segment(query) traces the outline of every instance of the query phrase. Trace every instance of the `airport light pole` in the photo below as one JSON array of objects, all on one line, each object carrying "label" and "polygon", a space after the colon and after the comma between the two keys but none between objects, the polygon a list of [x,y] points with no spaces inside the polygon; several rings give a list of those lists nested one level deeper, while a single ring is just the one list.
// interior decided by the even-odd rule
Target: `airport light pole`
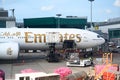
[{"label": "airport light pole", "polygon": [[57,17],[58,15],[57,27],[60,28],[60,16],[63,16],[60,14],[56,14]]},{"label": "airport light pole", "polygon": [[90,25],[92,28],[92,3],[94,0],[87,0],[91,2],[90,8],[91,10],[90,12],[91,16],[91,25]]}]

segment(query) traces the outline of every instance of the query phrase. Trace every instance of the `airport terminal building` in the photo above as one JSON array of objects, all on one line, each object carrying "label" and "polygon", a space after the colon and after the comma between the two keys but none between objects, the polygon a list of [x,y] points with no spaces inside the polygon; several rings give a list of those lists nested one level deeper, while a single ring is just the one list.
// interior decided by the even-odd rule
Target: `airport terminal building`
[{"label": "airport terminal building", "polygon": [[116,28],[114,29],[110,29],[108,30],[109,36],[110,41],[115,43],[116,46],[120,46],[120,28]]},{"label": "airport terminal building", "polygon": [[111,29],[120,28],[120,17],[115,18],[109,19],[107,21],[103,22],[99,22],[96,24],[99,28],[99,30],[100,30],[104,33],[108,33],[109,31],[107,30]]},{"label": "airport terminal building", "polygon": [[16,20],[14,16],[10,16],[9,18],[8,14],[8,10],[4,10],[3,8],[0,8],[0,28],[9,28],[17,26],[16,25]]}]

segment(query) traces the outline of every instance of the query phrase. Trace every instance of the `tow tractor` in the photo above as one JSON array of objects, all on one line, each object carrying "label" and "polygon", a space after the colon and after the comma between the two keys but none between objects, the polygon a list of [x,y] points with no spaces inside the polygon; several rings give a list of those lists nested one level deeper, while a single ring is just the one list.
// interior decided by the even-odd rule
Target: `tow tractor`
[{"label": "tow tractor", "polygon": [[[92,65],[93,62],[91,57],[87,57],[87,54],[84,55],[84,57],[80,58],[79,53],[70,53],[70,55],[69,59],[66,63],[67,66],[83,66],[83,67],[87,66]],[[85,58],[85,56],[86,56],[86,57]]]}]

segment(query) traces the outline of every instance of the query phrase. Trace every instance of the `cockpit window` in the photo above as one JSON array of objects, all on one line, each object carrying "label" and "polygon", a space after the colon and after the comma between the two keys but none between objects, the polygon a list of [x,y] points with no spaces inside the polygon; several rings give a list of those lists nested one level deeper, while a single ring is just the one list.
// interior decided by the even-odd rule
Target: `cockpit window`
[{"label": "cockpit window", "polygon": [[99,38],[102,36],[98,35],[96,36]]}]

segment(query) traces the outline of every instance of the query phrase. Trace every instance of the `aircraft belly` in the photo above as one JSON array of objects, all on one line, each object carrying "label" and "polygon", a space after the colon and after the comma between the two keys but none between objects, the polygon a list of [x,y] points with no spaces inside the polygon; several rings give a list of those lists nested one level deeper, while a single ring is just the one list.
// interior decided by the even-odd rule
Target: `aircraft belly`
[{"label": "aircraft belly", "polygon": [[90,48],[94,46],[93,43],[83,42],[79,43],[79,45],[78,43],[77,48],[81,49],[82,48]]},{"label": "aircraft belly", "polygon": [[44,49],[44,48],[48,49],[48,46],[45,44],[40,43],[42,44],[37,44],[29,43],[27,44],[20,44],[20,49],[34,49],[35,50],[40,49]]},{"label": "aircraft belly", "polygon": [[[49,49],[49,45],[45,43],[36,44],[30,43],[28,44],[20,44],[20,49],[27,49],[31,50],[29,49],[36,50],[48,50]],[[62,45],[55,45],[55,48],[58,49],[62,49]]]}]

